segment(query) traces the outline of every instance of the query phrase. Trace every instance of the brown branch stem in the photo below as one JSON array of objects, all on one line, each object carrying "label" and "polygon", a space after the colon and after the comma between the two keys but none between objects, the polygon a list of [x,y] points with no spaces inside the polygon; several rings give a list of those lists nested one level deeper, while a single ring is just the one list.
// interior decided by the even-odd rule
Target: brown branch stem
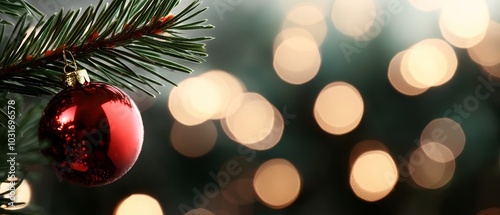
[{"label": "brown branch stem", "polygon": [[[146,34],[154,33],[155,34],[161,33],[168,23],[174,16],[171,14],[156,20],[152,20],[151,25],[146,25],[135,30],[128,34],[124,34],[120,33],[114,34],[110,37],[99,42],[95,42],[99,35],[97,32],[92,33],[86,40],[85,44],[81,45],[76,45],[72,47],[60,47],[55,50],[46,50],[44,55],[38,58],[34,59],[30,56],[29,56],[21,62],[0,69],[0,77],[5,76],[9,77],[23,71],[28,68],[36,68],[44,65],[49,62],[62,61],[63,57],[62,52],[65,50],[72,52],[75,58],[88,54],[102,48],[115,48],[127,43],[131,40],[137,39],[142,37]],[[133,24],[126,24],[121,32],[130,30],[130,28],[134,27]]]}]

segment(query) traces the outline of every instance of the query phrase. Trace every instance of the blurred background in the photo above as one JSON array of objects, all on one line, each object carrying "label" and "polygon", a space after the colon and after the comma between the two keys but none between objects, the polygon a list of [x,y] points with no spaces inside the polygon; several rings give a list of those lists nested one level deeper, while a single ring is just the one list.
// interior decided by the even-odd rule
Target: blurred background
[{"label": "blurred background", "polygon": [[[40,208],[46,215],[88,214],[103,215],[150,214],[228,215],[303,214],[468,214],[489,215],[500,214],[500,159],[499,155],[500,79],[500,2],[493,0],[253,0],[210,0],[203,3],[209,10],[202,14],[215,29],[190,34],[216,37],[206,45],[210,56],[204,64],[186,64],[196,71],[190,75],[166,72],[179,86],[165,86],[155,99],[144,94],[127,91],[141,111],[145,132],[142,151],[134,167],[120,180],[104,187],[86,188],[59,181],[55,173],[47,166],[33,167],[28,177],[29,187],[25,187],[30,204]],[[84,8],[99,1],[53,0],[32,0],[33,4],[47,14],[66,9]],[[183,0],[176,12],[191,2]],[[50,97],[39,99],[46,103]]]}]

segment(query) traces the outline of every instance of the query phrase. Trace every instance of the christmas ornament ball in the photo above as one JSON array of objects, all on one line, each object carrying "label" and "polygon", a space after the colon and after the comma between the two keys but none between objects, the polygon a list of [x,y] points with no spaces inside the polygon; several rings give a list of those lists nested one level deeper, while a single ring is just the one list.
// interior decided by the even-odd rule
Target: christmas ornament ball
[{"label": "christmas ornament ball", "polygon": [[127,173],[137,159],[142,147],[143,137],[143,126],[140,112],[130,97],[118,88],[104,83],[94,82],[85,82],[71,86],[67,86],[52,99],[44,111],[39,124],[39,142],[47,141],[50,145],[42,149],[42,153],[51,159],[51,165],[59,177],[78,185],[93,187],[109,184],[117,180]]}]

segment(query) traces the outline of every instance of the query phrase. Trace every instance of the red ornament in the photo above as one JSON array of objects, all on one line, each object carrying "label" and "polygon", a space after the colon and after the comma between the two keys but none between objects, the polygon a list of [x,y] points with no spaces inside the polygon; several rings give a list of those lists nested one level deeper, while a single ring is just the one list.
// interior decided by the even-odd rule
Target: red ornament
[{"label": "red ornament", "polygon": [[43,114],[39,124],[39,141],[49,141],[50,146],[42,150],[43,154],[52,159],[52,166],[58,175],[70,182],[81,185],[90,187],[106,185],[119,179],[131,168],[137,159],[142,147],[143,137],[143,126],[140,113],[133,101],[124,92],[113,86],[104,83],[88,82],[88,76],[81,76],[82,71],[86,74],[85,69],[66,74],[66,82],[68,86],[60,92],[50,101]]}]

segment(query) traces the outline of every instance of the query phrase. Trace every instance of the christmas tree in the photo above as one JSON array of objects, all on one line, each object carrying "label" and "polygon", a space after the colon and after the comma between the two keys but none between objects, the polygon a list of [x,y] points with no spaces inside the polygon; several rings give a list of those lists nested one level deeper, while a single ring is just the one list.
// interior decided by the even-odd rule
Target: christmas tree
[{"label": "christmas tree", "polygon": [[[90,6],[83,10],[63,10],[49,17],[45,17],[37,8],[23,0],[9,0],[0,4],[0,46],[3,51],[0,57],[0,101],[3,107],[0,112],[0,138],[9,142],[0,146],[0,159],[11,161],[0,164],[0,180],[14,188],[21,184],[26,174],[25,165],[48,163],[40,154],[42,146],[38,143],[36,131],[43,107],[31,103],[23,104],[24,96],[54,95],[64,89],[60,78],[69,70],[85,69],[92,80],[105,83],[134,91],[139,90],[153,97],[160,92],[156,89],[165,84],[174,84],[166,75],[171,72],[189,73],[193,71],[178,61],[202,63],[206,55],[204,42],[212,37],[191,37],[187,34],[190,30],[209,29],[213,26],[204,24],[207,20],[195,20],[198,15],[207,9],[199,9],[201,1],[195,0],[176,14],[170,13],[179,4],[179,0],[115,0],[109,3],[102,1],[96,6]],[[7,210],[13,206],[24,203],[14,201],[8,197],[10,190],[6,190],[0,199],[0,214],[37,214],[36,205],[17,211]]]}]

